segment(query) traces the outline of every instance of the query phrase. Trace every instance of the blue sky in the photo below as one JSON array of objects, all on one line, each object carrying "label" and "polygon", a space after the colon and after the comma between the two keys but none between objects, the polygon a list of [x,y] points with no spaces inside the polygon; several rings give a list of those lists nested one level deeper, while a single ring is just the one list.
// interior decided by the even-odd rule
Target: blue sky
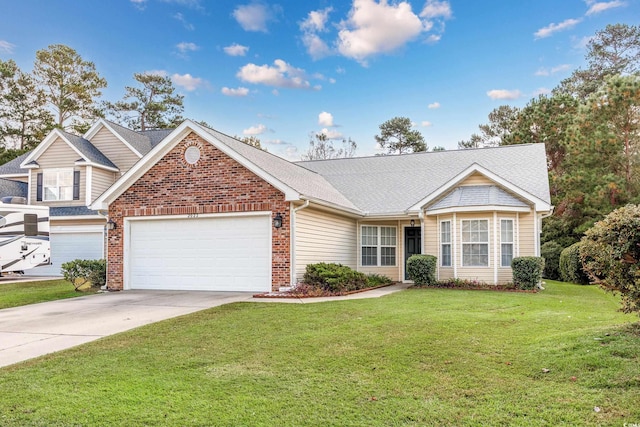
[{"label": "blue sky", "polygon": [[0,59],[14,59],[23,70],[31,70],[36,51],[58,43],[72,46],[85,59],[92,61],[109,84],[102,97],[113,102],[122,98],[125,85],[133,85],[133,72],[159,72],[170,76],[179,92],[185,96],[185,117],[204,121],[228,135],[256,135],[270,152],[296,160],[307,150],[310,134],[323,132],[338,142],[349,137],[358,142],[357,156],[379,153],[374,137],[380,124],[396,115],[410,117],[429,145],[455,149],[459,140],[469,138],[493,108],[505,104],[522,107],[532,98],[551,89],[578,67],[584,65],[585,45],[592,34],[612,23],[640,24],[640,0],[376,0],[284,0],[280,1],[130,0],[89,1],[71,0],[1,0],[0,5]]}]

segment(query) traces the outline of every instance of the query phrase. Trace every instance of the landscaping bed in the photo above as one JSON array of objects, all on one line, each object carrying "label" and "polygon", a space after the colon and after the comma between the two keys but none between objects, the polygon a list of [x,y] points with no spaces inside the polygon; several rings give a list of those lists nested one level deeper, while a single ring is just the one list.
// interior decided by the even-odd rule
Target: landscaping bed
[{"label": "landscaping bed", "polygon": [[414,285],[410,288],[418,289],[431,288],[446,289],[469,290],[477,290],[494,291],[507,292],[530,293],[536,293],[540,291],[540,289],[519,289],[512,283],[505,284],[501,285],[491,284],[485,282],[470,280],[451,279],[449,280],[442,280],[430,285]]},{"label": "landscaping bed", "polygon": [[365,288],[350,291],[336,292],[332,292],[303,284],[298,285],[292,289],[280,292],[273,292],[257,294],[253,295],[254,298],[308,298],[321,297],[342,296],[354,294],[368,291],[393,285],[396,283],[392,282],[391,283],[383,284]]}]

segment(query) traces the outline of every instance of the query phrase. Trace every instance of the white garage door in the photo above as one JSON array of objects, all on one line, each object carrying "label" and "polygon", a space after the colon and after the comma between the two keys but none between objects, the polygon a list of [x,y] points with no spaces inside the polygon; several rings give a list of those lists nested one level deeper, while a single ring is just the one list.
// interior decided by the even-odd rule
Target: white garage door
[{"label": "white garage door", "polygon": [[271,270],[270,215],[257,215],[255,216],[219,216],[190,219],[149,219],[129,221],[128,252],[125,256],[128,281],[125,285],[127,289],[203,290],[220,291],[257,291],[262,292],[271,290]]},{"label": "white garage door", "polygon": [[52,230],[50,234],[51,260],[52,265],[38,267],[25,271],[25,275],[42,276],[61,276],[61,266],[63,263],[77,259],[99,259],[103,258],[103,231],[91,232],[55,232]]}]

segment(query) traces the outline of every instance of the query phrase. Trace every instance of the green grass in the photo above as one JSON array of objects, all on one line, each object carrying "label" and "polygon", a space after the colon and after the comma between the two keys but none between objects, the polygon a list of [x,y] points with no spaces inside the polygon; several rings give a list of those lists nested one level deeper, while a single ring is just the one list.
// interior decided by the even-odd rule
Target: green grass
[{"label": "green grass", "polygon": [[95,290],[88,290],[80,292],[76,292],[71,284],[65,280],[61,280],[36,281],[32,282],[0,283],[0,309],[13,307],[49,301],[76,297],[86,295],[91,293],[95,293]]},{"label": "green grass", "polygon": [[232,304],[155,324],[0,370],[0,426],[115,426],[161,425],[198,426],[422,426],[426,425],[477,426],[621,425],[640,422],[640,325],[637,317],[617,313],[618,300],[595,287],[548,282],[546,291],[537,294],[433,289],[412,289],[378,299],[344,301],[313,304],[241,303]]}]

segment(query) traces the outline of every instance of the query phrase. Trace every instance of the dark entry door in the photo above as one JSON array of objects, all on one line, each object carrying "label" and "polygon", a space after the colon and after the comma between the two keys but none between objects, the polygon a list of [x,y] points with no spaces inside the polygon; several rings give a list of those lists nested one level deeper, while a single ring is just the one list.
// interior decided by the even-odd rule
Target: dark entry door
[{"label": "dark entry door", "polygon": [[404,233],[404,248],[405,276],[405,280],[408,280],[408,276],[406,270],[406,263],[409,257],[415,254],[421,254],[421,227],[406,227]]}]

